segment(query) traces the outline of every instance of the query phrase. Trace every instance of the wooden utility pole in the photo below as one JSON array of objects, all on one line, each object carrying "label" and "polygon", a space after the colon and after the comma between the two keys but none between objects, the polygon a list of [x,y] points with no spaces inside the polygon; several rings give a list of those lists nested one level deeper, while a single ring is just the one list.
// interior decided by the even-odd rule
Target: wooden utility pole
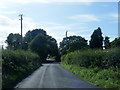
[{"label": "wooden utility pole", "polygon": [[23,42],[22,37],[22,31],[23,25],[22,24],[23,16],[22,18],[23,14],[18,15],[20,16],[20,19],[18,20],[21,20],[21,48],[22,46],[22,40]]},{"label": "wooden utility pole", "polygon": [[3,46],[2,44],[2,52],[4,48],[3,49],[4,44]]},{"label": "wooden utility pole", "polygon": [[66,37],[67,39],[67,35],[68,31],[66,31]]}]

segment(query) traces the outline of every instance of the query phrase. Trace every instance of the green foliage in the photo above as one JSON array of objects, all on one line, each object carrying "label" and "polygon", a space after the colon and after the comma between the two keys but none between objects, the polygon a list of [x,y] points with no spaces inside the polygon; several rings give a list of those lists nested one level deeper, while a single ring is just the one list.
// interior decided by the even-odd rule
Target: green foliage
[{"label": "green foliage", "polygon": [[48,49],[48,53],[50,56],[55,58],[55,61],[59,62],[60,61],[60,57],[58,48],[57,41],[53,38],[52,37],[47,35],[46,38],[47,36],[47,40],[48,46],[47,44]]},{"label": "green foliage", "polygon": [[[27,32],[24,38],[23,36],[21,39],[21,35],[17,34],[10,33],[8,37],[7,38],[6,43],[7,41],[8,47],[6,48],[11,49],[16,49],[14,50],[18,49],[22,49],[27,50],[28,48],[28,44],[39,34],[46,35],[46,31],[45,31],[42,29],[35,29],[31,31],[29,31]],[[22,41],[22,46],[21,44]]]},{"label": "green foliage", "polygon": [[36,69],[40,66],[41,66],[41,60],[38,55],[35,54],[29,51],[15,50],[17,51],[9,50],[5,50],[3,51],[3,55],[2,70],[2,84],[3,88],[11,88],[17,83],[30,73]]},{"label": "green foliage", "polygon": [[47,37],[48,48],[48,52],[50,56],[57,56],[58,54],[58,48],[57,41],[53,38],[52,37],[47,35],[46,37]]},{"label": "green foliage", "polygon": [[111,46],[112,48],[116,47],[120,47],[120,38],[114,38],[116,39],[111,42]]},{"label": "green foliage", "polygon": [[8,47],[6,48],[11,49],[20,49],[21,45],[21,35],[17,34],[10,33],[7,38],[6,43],[7,41]]},{"label": "green foliage", "polygon": [[[24,38],[23,36],[22,42],[22,46],[21,43],[21,36],[18,34],[14,34],[12,33],[8,35],[10,36],[8,36],[6,41],[8,45],[8,48],[7,49],[17,50],[18,49],[26,50],[30,49],[28,48],[29,46],[32,51],[37,53],[43,60],[44,61],[49,53],[50,56],[55,56],[57,60],[58,58],[59,60],[59,54],[58,50],[57,41],[52,37],[48,35],[47,34],[45,30],[41,29],[35,29],[31,31],[28,31],[25,36]],[[40,35],[42,36],[39,36]]]},{"label": "green foliage", "polygon": [[72,36],[64,38],[63,39],[61,43],[60,41],[60,51],[61,55],[67,54],[68,52],[72,52],[76,50],[84,49],[88,47],[87,44],[87,40],[86,40],[80,36]]},{"label": "green foliage", "polygon": [[47,44],[48,46],[47,41],[47,37],[41,34],[38,34],[32,41],[30,44],[30,48],[33,52],[37,53],[40,57],[41,58],[43,59],[41,60],[46,60],[48,53],[48,49]]},{"label": "green foliage", "polygon": [[84,49],[88,48],[87,43],[87,42],[80,41],[76,41],[76,42],[71,43],[68,50],[70,52],[76,51],[77,50]]},{"label": "green foliage", "polygon": [[67,54],[63,56],[62,56],[61,60],[67,64],[74,64],[79,66],[88,67],[98,67],[105,68],[114,67],[119,68],[120,66],[120,48],[113,48],[115,49],[103,50],[84,50],[72,52]]},{"label": "green foliage", "polygon": [[65,64],[63,61],[61,64],[64,68],[69,70],[76,75],[83,78],[88,81],[91,82],[96,85],[102,88],[120,88],[119,83],[119,75],[120,75],[116,69],[114,71],[114,68],[106,69],[102,69],[97,67],[93,68],[90,68],[80,67],[76,65],[70,64]]},{"label": "green foliage", "polygon": [[30,43],[38,34],[46,35],[46,31],[42,29],[33,29],[32,31],[28,31],[25,35],[24,40],[26,43]]},{"label": "green foliage", "polygon": [[29,45],[31,50],[36,53],[40,56],[41,59],[42,57],[43,63],[45,61],[49,53],[50,56],[56,56],[57,57],[59,55],[58,50],[58,48],[56,40],[50,36],[46,35],[39,34],[31,41],[30,45]]},{"label": "green foliage", "polygon": [[120,68],[120,47],[117,48],[106,50],[106,57],[105,55],[104,59],[106,62],[108,67],[113,67]]},{"label": "green foliage", "polygon": [[30,47],[30,49],[34,52],[35,52],[42,58],[43,62],[45,61],[49,53],[50,56],[55,56],[57,60],[59,56],[58,48],[57,43],[57,42],[54,38],[48,35],[47,35],[46,31],[45,31],[42,29],[35,29],[31,31],[29,31],[27,32],[24,38],[24,42],[26,42],[25,45],[26,47]]},{"label": "green foliage", "polygon": [[104,41],[104,45],[105,49],[106,49],[110,48],[110,43],[109,38],[110,37],[106,36]]},{"label": "green foliage", "polygon": [[94,30],[93,34],[91,35],[90,46],[92,48],[96,48],[103,49],[103,45],[102,47],[103,43],[103,39],[101,29],[99,26],[98,29]]}]

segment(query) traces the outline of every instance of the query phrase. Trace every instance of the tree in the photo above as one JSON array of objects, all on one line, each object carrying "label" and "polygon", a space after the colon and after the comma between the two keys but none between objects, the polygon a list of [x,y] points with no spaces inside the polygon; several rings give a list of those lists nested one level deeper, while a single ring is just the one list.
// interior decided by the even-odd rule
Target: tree
[{"label": "tree", "polygon": [[49,53],[50,56],[55,56],[57,60],[58,55],[59,57],[57,42],[55,39],[50,36],[41,34],[38,34],[30,43],[29,45],[31,50],[39,55],[40,57],[43,61],[44,63],[46,59]]},{"label": "tree", "polygon": [[59,55],[57,41],[52,37],[46,34],[46,31],[42,29],[35,29],[31,31],[28,31],[23,39],[22,46],[22,48],[21,47],[21,35],[17,34],[12,34],[14,33],[9,34],[9,36],[8,36],[6,41],[8,45],[8,48],[17,49],[21,49],[27,50],[30,48],[28,48],[29,46],[32,51],[37,53],[43,60],[46,59],[47,55],[49,54],[51,56],[55,56],[57,58]]},{"label": "tree", "polygon": [[105,49],[108,49],[110,47],[110,43],[109,38],[110,37],[106,36],[104,41],[104,45]]},{"label": "tree", "polygon": [[38,54],[43,61],[45,61],[47,57],[48,53],[47,40],[47,39],[44,35],[40,34],[38,34],[30,43],[30,49],[34,52]]},{"label": "tree", "polygon": [[52,56],[56,56],[58,53],[58,48],[57,41],[53,38],[51,36],[47,36],[48,46],[48,50],[50,55]]},{"label": "tree", "polygon": [[112,48],[116,47],[120,47],[120,37],[118,38],[114,38],[116,39],[111,42],[111,46]]},{"label": "tree", "polygon": [[103,49],[103,45],[102,47],[103,43],[103,39],[101,29],[99,26],[98,29],[94,30],[93,34],[91,36],[90,44],[90,48],[96,48]]},{"label": "tree", "polygon": [[6,48],[13,49],[20,49],[21,47],[21,35],[20,34],[16,34],[10,33],[7,38],[6,42],[8,45],[8,47]]},{"label": "tree", "polygon": [[25,42],[23,43],[25,48],[28,48],[28,44],[39,34],[46,35],[46,31],[42,29],[34,29],[31,31],[29,31],[26,33],[23,41]]},{"label": "tree", "polygon": [[47,36],[48,44],[48,53],[51,57],[55,57],[56,62],[57,61],[60,61],[60,57],[59,52],[58,45],[56,40],[50,36]]},{"label": "tree", "polygon": [[68,53],[66,52],[73,52],[73,51],[87,48],[88,44],[87,46],[87,40],[86,40],[80,36],[71,36],[69,37],[63,38],[62,42],[60,42],[60,49],[61,55],[66,54]]},{"label": "tree", "polygon": [[82,49],[84,49],[88,48],[87,43],[87,42],[80,41],[76,41],[76,42],[71,43],[68,51],[71,52]]},{"label": "tree", "polygon": [[34,29],[31,31],[29,31],[26,33],[24,38],[25,42],[29,43],[30,42],[39,34],[46,35],[46,31],[42,29]]}]

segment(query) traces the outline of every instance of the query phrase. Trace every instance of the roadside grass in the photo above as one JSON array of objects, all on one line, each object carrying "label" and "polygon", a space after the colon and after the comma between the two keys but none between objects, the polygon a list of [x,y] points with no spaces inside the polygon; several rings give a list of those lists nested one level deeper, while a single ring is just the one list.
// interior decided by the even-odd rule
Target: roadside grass
[{"label": "roadside grass", "polygon": [[120,79],[119,81],[120,75],[120,47],[115,47],[117,48],[112,48],[104,50],[96,49],[92,49],[80,50],[68,53],[67,54],[62,56],[61,59],[62,62],[61,63],[62,66],[67,69],[74,73],[74,74],[83,78],[88,81],[93,83],[98,86],[104,88],[117,88],[119,87],[120,89],[119,83],[120,85]]},{"label": "roadside grass", "polygon": [[106,69],[102,69],[97,67],[93,68],[88,68],[82,67],[75,65],[71,64],[67,64],[63,62],[61,62],[60,65],[64,68],[70,71],[77,76],[78,76],[90,82],[99,87],[104,88],[120,88],[120,84],[119,86],[120,82],[119,79],[120,73],[119,75],[118,71],[115,70],[117,69],[112,68]]}]

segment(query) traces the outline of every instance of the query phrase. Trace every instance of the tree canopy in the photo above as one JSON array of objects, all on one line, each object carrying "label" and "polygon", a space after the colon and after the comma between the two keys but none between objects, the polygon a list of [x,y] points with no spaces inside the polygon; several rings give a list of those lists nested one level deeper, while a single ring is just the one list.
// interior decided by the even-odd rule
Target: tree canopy
[{"label": "tree canopy", "polygon": [[8,45],[8,47],[6,48],[11,49],[9,48],[14,49],[20,49],[21,47],[21,35],[20,34],[16,34],[10,33],[7,38],[6,42]]},{"label": "tree canopy", "polygon": [[48,35],[47,34],[45,30],[41,29],[33,29],[32,31],[28,31],[25,35],[25,37],[22,37],[23,38],[22,42],[22,46],[21,47],[21,35],[17,34],[12,34],[14,33],[9,34],[9,36],[8,36],[6,41],[8,45],[8,48],[13,49],[11,48],[16,49],[21,49],[28,50],[28,49],[32,50],[32,51],[37,53],[43,60],[46,59],[47,55],[58,57],[59,55],[57,41],[52,37]]},{"label": "tree canopy", "polygon": [[38,34],[30,43],[30,49],[34,52],[38,54],[42,60],[45,60],[47,57],[48,52],[47,47],[47,39],[44,35],[40,34]]},{"label": "tree canopy", "polygon": [[41,29],[34,29],[31,31],[29,30],[25,35],[24,39],[26,43],[28,43],[32,41],[38,34],[41,34],[46,35],[47,34],[45,30]]},{"label": "tree canopy", "polygon": [[57,41],[53,38],[51,36],[40,34],[39,34],[30,42],[29,46],[32,51],[38,54],[43,61],[45,61],[49,53],[50,56],[56,56],[57,58],[58,54],[58,50]]},{"label": "tree canopy", "polygon": [[38,34],[47,35],[46,31],[42,29],[34,29],[31,31],[29,30],[25,35],[24,39],[23,40],[23,47],[24,49],[28,49],[28,45]]},{"label": "tree canopy", "polygon": [[116,39],[111,42],[111,46],[112,48],[116,47],[120,47],[120,37],[118,38],[114,38]]},{"label": "tree canopy", "polygon": [[107,49],[110,47],[110,43],[109,38],[110,37],[106,36],[104,42],[104,48]]},{"label": "tree canopy", "polygon": [[67,37],[63,38],[62,42],[60,42],[60,48],[61,54],[66,54],[67,52],[71,52],[77,50],[86,48],[88,45],[87,44],[87,40],[86,40],[80,36],[69,36],[71,37]]},{"label": "tree canopy", "polygon": [[101,29],[99,26],[98,29],[94,30],[93,34],[91,36],[90,44],[90,48],[96,48],[103,49],[103,45],[102,47],[103,43],[103,39]]}]

